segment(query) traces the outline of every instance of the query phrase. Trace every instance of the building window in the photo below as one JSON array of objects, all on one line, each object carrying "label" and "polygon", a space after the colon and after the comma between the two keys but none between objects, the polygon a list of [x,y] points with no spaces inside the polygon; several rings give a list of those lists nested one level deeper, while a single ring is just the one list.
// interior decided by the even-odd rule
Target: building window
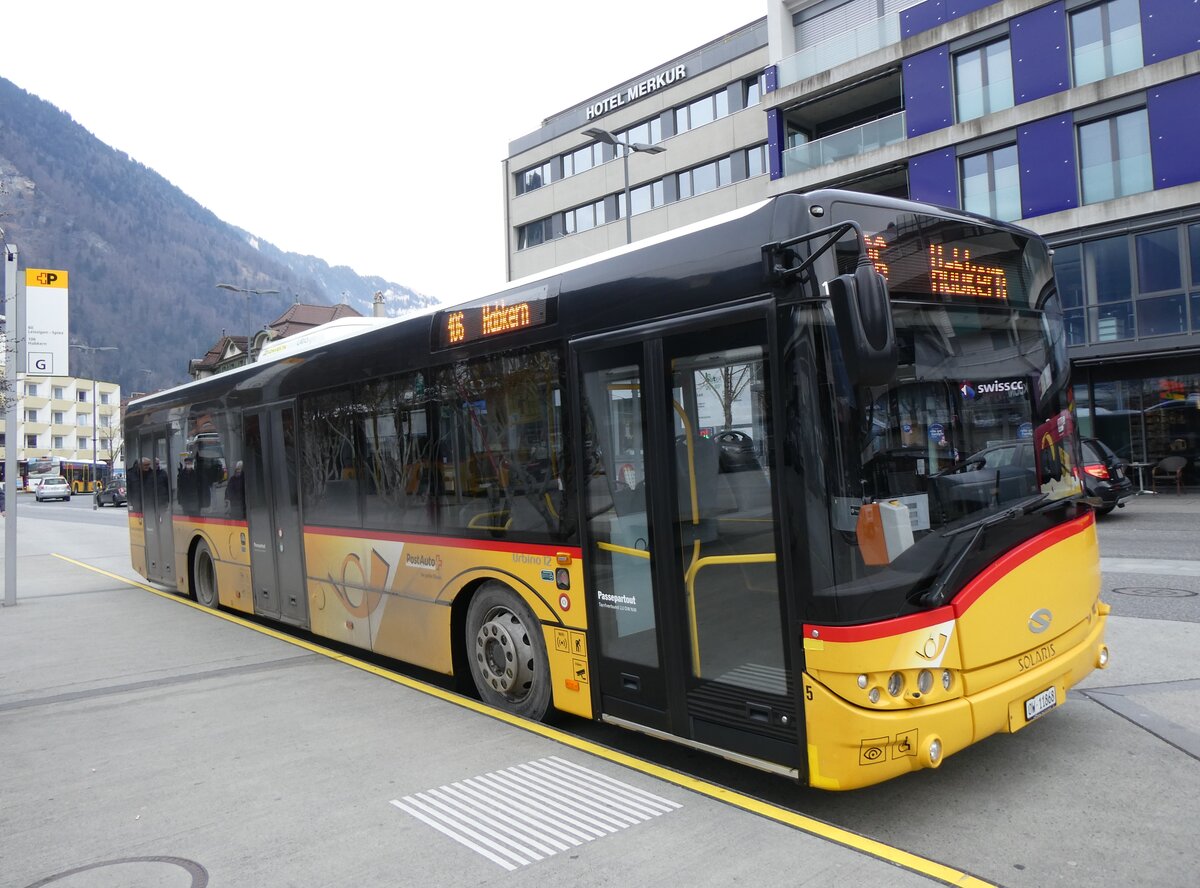
[{"label": "building window", "polygon": [[517,187],[517,194],[522,194],[539,188],[550,183],[551,179],[550,169],[551,165],[548,161],[538,166],[518,173],[516,177]]},{"label": "building window", "polygon": [[64,436],[58,435],[60,436],[53,436],[52,441],[52,449],[59,450],[65,449]]},{"label": "building window", "polygon": [[677,134],[699,127],[728,115],[729,111],[727,90],[723,89],[717,92],[696,100],[687,105],[675,109],[675,121]]},{"label": "building window", "polygon": [[[654,117],[617,135],[625,141],[652,145],[662,141],[662,126],[660,117]],[[620,157],[624,150],[622,146],[616,146],[616,156]]]},{"label": "building window", "polygon": [[730,158],[726,157],[677,174],[678,194],[680,199],[696,196],[732,183],[732,163]]},{"label": "building window", "polygon": [[552,239],[552,231],[551,220],[548,218],[518,227],[518,251],[542,244]]},{"label": "building window", "polygon": [[37,397],[39,387],[36,383],[25,383],[25,395],[31,397]]},{"label": "building window", "polygon": [[742,81],[743,101],[743,107],[748,108],[756,105],[760,103],[766,91],[766,76],[765,73],[753,77],[747,78]]},{"label": "building window", "polygon": [[1055,278],[1062,307],[1066,329],[1068,345],[1084,345],[1087,341],[1086,301],[1083,280],[1081,252],[1082,248],[1078,243],[1058,248],[1053,251],[1053,262]]},{"label": "building window", "polygon": [[584,146],[569,154],[563,155],[563,173],[564,177],[584,172],[603,162],[603,147],[601,143],[593,143]]},{"label": "building window", "polygon": [[956,55],[954,59],[956,100],[958,119],[961,122],[1013,107],[1014,99],[1009,39],[1006,38]]},{"label": "building window", "polygon": [[38,409],[27,408],[25,411],[25,422],[35,423],[38,422]]},{"label": "building window", "polygon": [[581,233],[606,222],[604,200],[593,203],[564,212],[564,234]]},{"label": "building window", "polygon": [[99,443],[100,449],[106,451],[109,449],[110,443],[110,439],[106,438],[102,438]]},{"label": "building window", "polygon": [[82,389],[77,392],[77,399],[79,403],[86,403],[88,400],[87,395],[87,391]]},{"label": "building window", "polygon": [[77,436],[77,449],[81,450],[85,450],[90,447],[89,438],[82,436]]},{"label": "building window", "polygon": [[1070,30],[1074,76],[1076,86],[1101,80],[1114,75],[1140,68],[1143,62],[1139,7],[1138,0],[1110,0],[1071,14]]},{"label": "building window", "polygon": [[768,172],[766,145],[762,145],[752,148],[746,149],[746,159],[747,177],[752,177],[764,174]]},{"label": "building window", "polygon": [[28,449],[36,449],[38,445],[38,434],[26,434],[25,439],[25,447]]},{"label": "building window", "polygon": [[965,210],[1005,221],[1013,221],[1021,218],[1019,173],[1016,145],[1010,145],[962,158],[962,197]]},{"label": "building window", "polygon": [[90,414],[80,413],[77,417],[77,425],[82,426],[87,426],[91,424],[91,419]]},{"label": "building window", "polygon": [[62,411],[53,411],[52,416],[52,423],[58,425],[65,424],[65,413]]},{"label": "building window", "polygon": [[109,428],[111,425],[111,416],[106,414],[99,417],[99,426],[105,428]]},{"label": "building window", "polygon": [[1079,128],[1079,147],[1082,178],[1083,204],[1090,204],[1151,190],[1153,186],[1147,112],[1144,108],[1082,125]]},{"label": "building window", "polygon": [[[644,213],[665,204],[665,189],[664,182],[662,179],[634,188],[629,192],[633,215]],[[624,194],[618,194],[618,218],[623,218],[625,213]]]},{"label": "building window", "polygon": [[52,386],[52,397],[56,400],[63,400],[65,397],[65,389],[61,386]]},{"label": "building window", "polygon": [[99,396],[101,405],[110,405],[110,397],[109,393],[100,392]]}]

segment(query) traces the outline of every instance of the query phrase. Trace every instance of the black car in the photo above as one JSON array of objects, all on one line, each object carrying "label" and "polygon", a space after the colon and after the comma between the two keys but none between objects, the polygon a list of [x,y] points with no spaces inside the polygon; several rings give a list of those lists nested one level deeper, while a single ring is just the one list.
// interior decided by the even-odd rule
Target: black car
[{"label": "black car", "polygon": [[1081,438],[1083,464],[1082,480],[1088,496],[1101,501],[1096,507],[1097,514],[1103,515],[1125,505],[1125,501],[1135,496],[1137,491],[1129,475],[1128,466],[1105,444],[1097,438]]},{"label": "black car", "polygon": [[97,490],[95,494],[95,504],[99,507],[109,504],[116,506],[122,506],[127,505],[127,497],[125,480],[121,478],[109,480],[102,489]]},{"label": "black car", "polygon": [[731,472],[761,469],[755,449],[755,444],[750,436],[740,431],[734,430],[727,430],[716,433],[713,437],[719,447],[719,458],[720,472]]},{"label": "black car", "polygon": [[[1136,495],[1137,491],[1128,475],[1126,464],[1104,442],[1094,438],[1081,438],[1081,448],[1083,461],[1081,477],[1086,496],[1091,499],[1097,515],[1105,515],[1125,505],[1125,501]],[[968,469],[995,471],[1002,502],[1036,492],[1038,485],[1034,449],[1031,441],[1009,441],[991,447],[970,456],[961,464]]]}]

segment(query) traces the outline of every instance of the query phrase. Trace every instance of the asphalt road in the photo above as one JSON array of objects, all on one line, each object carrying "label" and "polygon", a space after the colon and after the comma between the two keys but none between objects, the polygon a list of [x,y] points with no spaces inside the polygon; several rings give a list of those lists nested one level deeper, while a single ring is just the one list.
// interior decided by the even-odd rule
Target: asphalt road
[{"label": "asphalt road", "polygon": [[[811,790],[708,756],[598,724],[569,719],[558,725],[568,732],[953,867],[997,885],[1037,888],[1048,885],[1195,886],[1196,855],[1193,820],[1200,786],[1200,670],[1195,655],[1200,638],[1200,497],[1144,497],[1099,521],[1104,597],[1113,607],[1108,639],[1114,655],[1110,668],[1089,677],[1057,711],[1016,734],[994,737],[945,761],[942,767],[854,793],[835,794]],[[44,528],[29,551],[33,574],[71,541],[91,541],[76,558],[128,575],[128,556],[122,551],[126,509],[92,510],[90,498],[78,497],[67,503],[21,503],[22,513]],[[741,842],[700,841],[689,854],[687,880],[699,885],[731,884],[729,868],[719,866],[779,825],[745,814],[736,821]],[[738,872],[755,885],[822,884],[804,864],[789,872],[749,854]],[[522,884],[609,885],[594,861],[586,872],[543,880],[534,868],[521,872]],[[456,772],[453,746],[424,752],[416,734],[404,754]],[[434,700],[413,714],[433,730],[456,717],[452,703]],[[268,865],[276,849],[249,842],[243,852]],[[211,615],[199,614],[201,621],[213,621],[213,643],[237,644]],[[339,698],[358,693],[351,676],[339,679]],[[228,734],[230,729],[216,725],[191,727],[188,734],[212,732]],[[267,784],[287,778],[268,772],[254,772]],[[146,639],[146,647],[171,647],[170,639]],[[500,884],[498,879],[464,879],[461,884]],[[377,745],[359,749],[377,759]],[[476,763],[457,764],[469,776]],[[719,873],[721,881],[706,881],[704,873]],[[81,602],[113,593],[80,595]],[[299,814],[281,810],[286,823]],[[7,819],[0,804],[0,828]]]}]

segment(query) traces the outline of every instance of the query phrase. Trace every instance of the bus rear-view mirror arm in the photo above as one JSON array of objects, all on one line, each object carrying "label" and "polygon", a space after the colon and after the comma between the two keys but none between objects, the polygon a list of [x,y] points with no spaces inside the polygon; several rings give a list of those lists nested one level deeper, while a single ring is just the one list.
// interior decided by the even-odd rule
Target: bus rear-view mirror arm
[{"label": "bus rear-view mirror arm", "polygon": [[[779,283],[796,276],[802,285],[810,280],[810,270],[818,258],[826,252],[844,235],[853,231],[858,245],[857,263],[853,273],[840,275],[822,284],[822,292],[830,300],[843,356],[851,383],[861,385],[883,385],[893,378],[899,363],[887,282],[876,270],[866,252],[866,240],[860,225],[852,220],[808,234],[762,247],[764,273],[768,281]],[[822,236],[826,239],[803,260],[793,265],[799,257],[793,246]]]}]

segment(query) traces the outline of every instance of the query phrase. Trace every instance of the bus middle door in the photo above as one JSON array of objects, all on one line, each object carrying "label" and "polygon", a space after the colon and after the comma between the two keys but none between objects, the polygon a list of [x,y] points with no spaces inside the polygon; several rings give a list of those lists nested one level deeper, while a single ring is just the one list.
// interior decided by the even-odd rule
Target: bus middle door
[{"label": "bus middle door", "polygon": [[303,560],[303,535],[299,508],[296,441],[296,413],[294,405],[288,404],[246,414],[243,428],[246,509],[255,613],[307,628],[309,622]]},{"label": "bus middle door", "polygon": [[173,525],[170,480],[167,469],[170,464],[166,433],[141,434],[139,441],[139,462],[138,466],[143,516],[147,575],[149,579],[171,584],[175,582],[173,562]]}]

